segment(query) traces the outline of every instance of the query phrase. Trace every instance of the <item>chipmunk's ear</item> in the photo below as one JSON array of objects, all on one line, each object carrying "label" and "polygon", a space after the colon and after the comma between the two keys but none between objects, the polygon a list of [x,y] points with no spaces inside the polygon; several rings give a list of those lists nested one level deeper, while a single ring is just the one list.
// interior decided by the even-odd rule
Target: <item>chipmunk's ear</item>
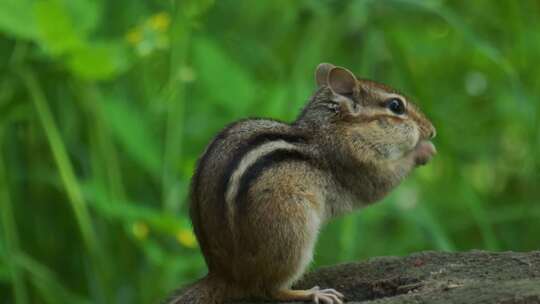
[{"label": "chipmunk's ear", "polygon": [[328,63],[322,63],[317,66],[315,74],[315,79],[318,87],[320,87],[324,85],[328,85],[328,76],[330,71],[336,67],[332,64]]},{"label": "chipmunk's ear", "polygon": [[327,79],[327,83],[333,92],[342,95],[353,95],[359,90],[357,80],[353,73],[347,69],[340,67],[333,67],[328,73]]}]

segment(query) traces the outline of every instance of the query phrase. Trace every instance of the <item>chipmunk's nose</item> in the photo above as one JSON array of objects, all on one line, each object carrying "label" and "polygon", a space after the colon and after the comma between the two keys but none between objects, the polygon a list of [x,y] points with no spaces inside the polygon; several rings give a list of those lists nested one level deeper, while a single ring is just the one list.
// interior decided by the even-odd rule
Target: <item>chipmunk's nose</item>
[{"label": "chipmunk's nose", "polygon": [[420,128],[421,132],[421,137],[426,140],[430,140],[436,137],[437,132],[436,131],[435,127],[429,122],[426,122],[422,124]]},{"label": "chipmunk's nose", "polygon": [[429,136],[430,140],[431,139],[435,138],[437,134],[436,130],[432,125],[430,131]]}]

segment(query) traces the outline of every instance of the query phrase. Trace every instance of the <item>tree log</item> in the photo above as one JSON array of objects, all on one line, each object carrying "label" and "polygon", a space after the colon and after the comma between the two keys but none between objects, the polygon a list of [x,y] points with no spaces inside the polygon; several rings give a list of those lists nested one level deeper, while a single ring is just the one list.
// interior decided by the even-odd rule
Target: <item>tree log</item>
[{"label": "tree log", "polygon": [[[517,303],[540,303],[540,251],[526,253],[508,252],[499,253],[479,251],[453,253],[439,252],[423,252],[404,257],[376,257],[363,262],[345,264],[322,268],[307,274],[294,288],[308,289],[316,285],[322,288],[334,288],[345,295],[347,303],[380,304],[425,303],[469,303],[473,304],[488,303],[512,304]],[[249,301],[244,304],[261,303]]]}]

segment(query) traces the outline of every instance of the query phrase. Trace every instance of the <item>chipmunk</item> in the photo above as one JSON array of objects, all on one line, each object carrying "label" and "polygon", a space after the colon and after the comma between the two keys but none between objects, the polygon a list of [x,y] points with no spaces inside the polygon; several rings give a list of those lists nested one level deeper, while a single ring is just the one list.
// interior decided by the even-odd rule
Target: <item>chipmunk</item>
[{"label": "chipmunk", "polygon": [[192,180],[190,214],[195,232],[209,270],[207,276],[170,299],[167,303],[219,303],[244,298],[263,298],[284,301],[312,301],[316,303],[337,304],[343,303],[345,295],[333,289],[292,290],[291,285],[302,275],[312,259],[314,248],[320,228],[330,219],[380,200],[402,181],[414,167],[427,163],[437,152],[430,140],[436,135],[434,126],[411,101],[388,86],[368,80],[358,79],[349,70],[325,62],[316,68],[315,77],[318,88],[296,120],[291,124],[269,119],[245,119],[230,124],[217,135],[202,154]]}]

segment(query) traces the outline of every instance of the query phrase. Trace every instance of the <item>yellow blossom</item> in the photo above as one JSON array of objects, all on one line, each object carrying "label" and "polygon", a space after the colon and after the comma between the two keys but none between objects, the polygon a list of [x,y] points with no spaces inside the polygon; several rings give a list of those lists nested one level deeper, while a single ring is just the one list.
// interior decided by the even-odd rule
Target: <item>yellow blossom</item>
[{"label": "yellow blossom", "polygon": [[177,241],[181,244],[185,246],[190,248],[194,248],[197,246],[197,242],[195,236],[191,230],[186,229],[182,229],[177,233],[176,237]]},{"label": "yellow blossom", "polygon": [[167,12],[161,12],[150,17],[147,23],[149,27],[159,32],[166,32],[168,29],[171,21],[170,16]]},{"label": "yellow blossom", "polygon": [[148,225],[143,222],[136,221],[138,222],[134,222],[132,226],[132,231],[136,238],[141,239],[146,239],[147,235],[148,237],[149,230]]},{"label": "yellow blossom", "polygon": [[128,32],[125,37],[129,44],[135,45],[142,41],[142,34],[140,30],[141,29],[135,28]]}]

